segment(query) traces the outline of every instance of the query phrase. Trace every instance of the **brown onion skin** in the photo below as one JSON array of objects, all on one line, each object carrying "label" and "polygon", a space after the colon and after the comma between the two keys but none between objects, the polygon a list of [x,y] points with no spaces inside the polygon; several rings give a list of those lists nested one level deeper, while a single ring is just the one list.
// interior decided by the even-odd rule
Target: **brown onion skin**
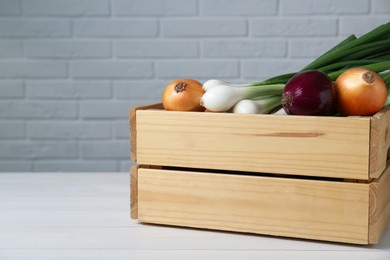
[{"label": "brown onion skin", "polygon": [[[337,78],[335,83],[338,100],[338,109],[341,114],[345,116],[371,116],[373,115],[382,109],[386,101],[387,95],[387,88],[382,78],[376,72],[363,68],[351,68],[343,73]],[[366,73],[370,73],[368,75],[373,75],[368,82],[362,76]]]},{"label": "brown onion skin", "polygon": [[176,111],[204,111],[204,107],[200,106],[200,100],[202,96],[205,92],[202,87],[202,84],[198,81],[192,79],[184,78],[182,79],[178,79],[168,83],[162,94],[162,102],[165,110]]}]

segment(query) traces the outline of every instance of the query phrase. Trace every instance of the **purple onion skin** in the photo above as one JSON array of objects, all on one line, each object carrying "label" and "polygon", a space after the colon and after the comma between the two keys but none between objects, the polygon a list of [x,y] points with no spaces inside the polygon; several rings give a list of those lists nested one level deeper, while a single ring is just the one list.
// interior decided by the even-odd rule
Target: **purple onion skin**
[{"label": "purple onion skin", "polygon": [[287,114],[292,115],[301,115],[324,116],[330,116],[336,114],[336,93],[332,82],[325,73],[315,70],[307,71],[299,73],[294,76],[287,82],[282,94],[282,105]]}]

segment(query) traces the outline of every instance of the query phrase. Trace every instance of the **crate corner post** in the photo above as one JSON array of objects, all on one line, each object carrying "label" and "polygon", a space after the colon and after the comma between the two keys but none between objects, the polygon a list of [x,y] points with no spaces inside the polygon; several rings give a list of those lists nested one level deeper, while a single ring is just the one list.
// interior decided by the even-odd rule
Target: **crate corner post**
[{"label": "crate corner post", "polygon": [[131,219],[138,219],[138,166],[132,166],[130,169],[130,215]]}]

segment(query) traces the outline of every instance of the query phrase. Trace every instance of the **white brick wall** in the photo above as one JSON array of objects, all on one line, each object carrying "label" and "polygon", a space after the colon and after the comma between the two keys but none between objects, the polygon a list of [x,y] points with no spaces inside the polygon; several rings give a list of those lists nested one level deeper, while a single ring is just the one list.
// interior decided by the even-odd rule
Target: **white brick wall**
[{"label": "white brick wall", "polygon": [[297,70],[350,34],[360,35],[389,20],[390,1],[386,0],[0,0],[0,171],[129,171],[129,141],[128,108],[138,105],[159,102],[166,83],[179,77],[191,77],[203,81],[213,77],[236,82],[258,81],[268,77]]}]

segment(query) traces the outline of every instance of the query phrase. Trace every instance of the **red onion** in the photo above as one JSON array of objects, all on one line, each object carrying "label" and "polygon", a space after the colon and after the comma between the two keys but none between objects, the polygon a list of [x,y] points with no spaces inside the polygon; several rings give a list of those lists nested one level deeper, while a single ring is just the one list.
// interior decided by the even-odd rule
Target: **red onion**
[{"label": "red onion", "polygon": [[314,70],[309,71],[305,71],[297,74],[290,79],[286,84],[282,94],[282,105],[287,114],[298,115],[310,115],[327,116],[334,115],[336,111],[336,96],[333,83],[325,73]]}]

